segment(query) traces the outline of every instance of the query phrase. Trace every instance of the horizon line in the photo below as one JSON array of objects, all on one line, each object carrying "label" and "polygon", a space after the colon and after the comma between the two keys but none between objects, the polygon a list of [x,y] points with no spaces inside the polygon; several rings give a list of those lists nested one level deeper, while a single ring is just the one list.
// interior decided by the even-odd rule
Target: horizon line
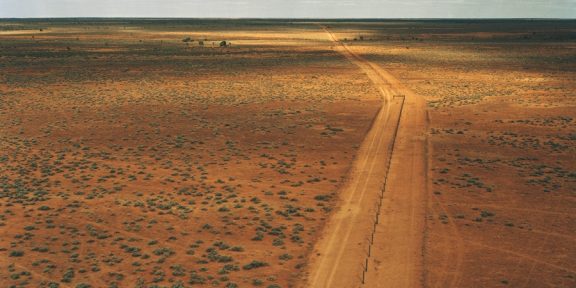
[{"label": "horizon line", "polygon": [[336,17],[332,18],[294,17],[174,17],[164,16],[158,17],[136,16],[81,16],[77,17],[65,16],[50,16],[46,17],[0,17],[0,20],[24,20],[28,19],[32,20],[51,19],[135,19],[158,20],[576,20],[576,17],[572,18],[554,17],[414,17],[383,18],[363,17],[344,17],[340,18]]}]

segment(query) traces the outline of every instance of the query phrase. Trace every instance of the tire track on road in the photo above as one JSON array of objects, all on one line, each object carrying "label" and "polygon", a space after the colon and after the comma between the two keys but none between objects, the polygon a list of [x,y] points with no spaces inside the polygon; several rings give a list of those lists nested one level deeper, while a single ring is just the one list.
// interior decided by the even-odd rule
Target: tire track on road
[{"label": "tire track on road", "polygon": [[[357,155],[346,184],[340,192],[341,202],[338,210],[330,219],[322,237],[316,246],[315,253],[311,258],[308,277],[302,287],[344,287],[349,288],[362,286],[361,269],[366,268],[360,265],[366,260],[366,238],[374,228],[374,224],[370,223],[374,218],[374,212],[367,208],[372,206],[379,197],[391,155],[390,151],[395,138],[396,125],[398,118],[391,119],[392,114],[400,118],[398,105],[394,105],[392,98],[404,88],[390,81],[392,76],[386,73],[378,66],[366,60],[355,53],[346,45],[339,42],[336,38],[327,28],[322,27],[329,37],[336,45],[335,49],[363,71],[377,88],[383,98],[383,105],[380,109]],[[391,218],[395,221],[402,221],[409,227],[409,231],[419,230],[417,238],[421,238],[424,232],[420,230],[424,210],[411,205],[408,210],[402,210],[409,219]],[[421,258],[421,241],[411,241],[409,254],[402,248],[402,270],[418,271],[405,265],[414,262],[420,263],[421,259],[412,262],[413,250],[419,251],[419,258]],[[419,190],[411,194],[409,201],[418,201],[423,190]],[[411,159],[407,166],[421,166],[420,160]],[[379,215],[385,221],[386,213],[376,211]],[[421,278],[420,274],[413,277],[412,273],[405,276],[411,278]],[[419,104],[417,112],[424,112]]]}]

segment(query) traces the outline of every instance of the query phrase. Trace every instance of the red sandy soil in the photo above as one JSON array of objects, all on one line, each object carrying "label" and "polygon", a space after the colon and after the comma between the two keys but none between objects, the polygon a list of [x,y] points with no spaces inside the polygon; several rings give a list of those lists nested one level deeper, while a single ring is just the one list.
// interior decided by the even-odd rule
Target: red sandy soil
[{"label": "red sandy soil", "polygon": [[160,25],[140,29],[132,36],[115,24],[100,30],[96,24],[77,31],[45,29],[33,38],[28,34],[1,35],[3,47],[0,113],[0,175],[1,179],[0,286],[33,287],[76,287],[83,284],[93,287],[170,287],[189,286],[246,287],[261,285],[265,287],[291,287],[306,266],[308,256],[336,200],[336,194],[380,104],[376,91],[367,78],[341,55],[331,50],[329,42],[313,40],[320,31],[316,26],[304,29],[277,29],[274,39],[258,38],[270,32],[253,32],[251,27],[227,35],[234,45],[228,48],[188,47],[180,40],[198,30],[217,43],[220,31],[187,26],[181,34],[162,33],[173,28]]},{"label": "red sandy soil", "polygon": [[[330,33],[311,21],[286,23],[271,21],[141,21],[71,22],[56,20],[49,22],[0,22],[0,226],[0,284],[11,287],[245,287],[576,287],[576,124],[575,21],[402,21],[321,23]],[[216,48],[221,40],[232,41],[232,47]]]}]

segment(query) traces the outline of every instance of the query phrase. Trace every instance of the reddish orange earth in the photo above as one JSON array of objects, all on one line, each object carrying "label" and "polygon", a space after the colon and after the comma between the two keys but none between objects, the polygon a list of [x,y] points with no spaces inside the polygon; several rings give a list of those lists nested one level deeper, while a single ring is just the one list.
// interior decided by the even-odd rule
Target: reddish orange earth
[{"label": "reddish orange earth", "polygon": [[[576,287],[576,98],[575,21],[480,20],[476,21],[338,21],[332,22],[261,20],[58,20],[0,20],[0,260],[0,286],[5,287],[466,287]],[[233,45],[220,48],[222,40]]]}]

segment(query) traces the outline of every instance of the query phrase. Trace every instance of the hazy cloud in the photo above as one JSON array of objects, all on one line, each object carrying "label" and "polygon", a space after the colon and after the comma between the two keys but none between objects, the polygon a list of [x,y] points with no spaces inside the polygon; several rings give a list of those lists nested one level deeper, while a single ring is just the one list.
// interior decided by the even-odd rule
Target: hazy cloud
[{"label": "hazy cloud", "polygon": [[287,18],[291,17],[308,18],[576,18],[576,0],[417,0],[413,1],[403,0],[255,0],[0,0],[0,18],[21,17],[228,17]]}]

